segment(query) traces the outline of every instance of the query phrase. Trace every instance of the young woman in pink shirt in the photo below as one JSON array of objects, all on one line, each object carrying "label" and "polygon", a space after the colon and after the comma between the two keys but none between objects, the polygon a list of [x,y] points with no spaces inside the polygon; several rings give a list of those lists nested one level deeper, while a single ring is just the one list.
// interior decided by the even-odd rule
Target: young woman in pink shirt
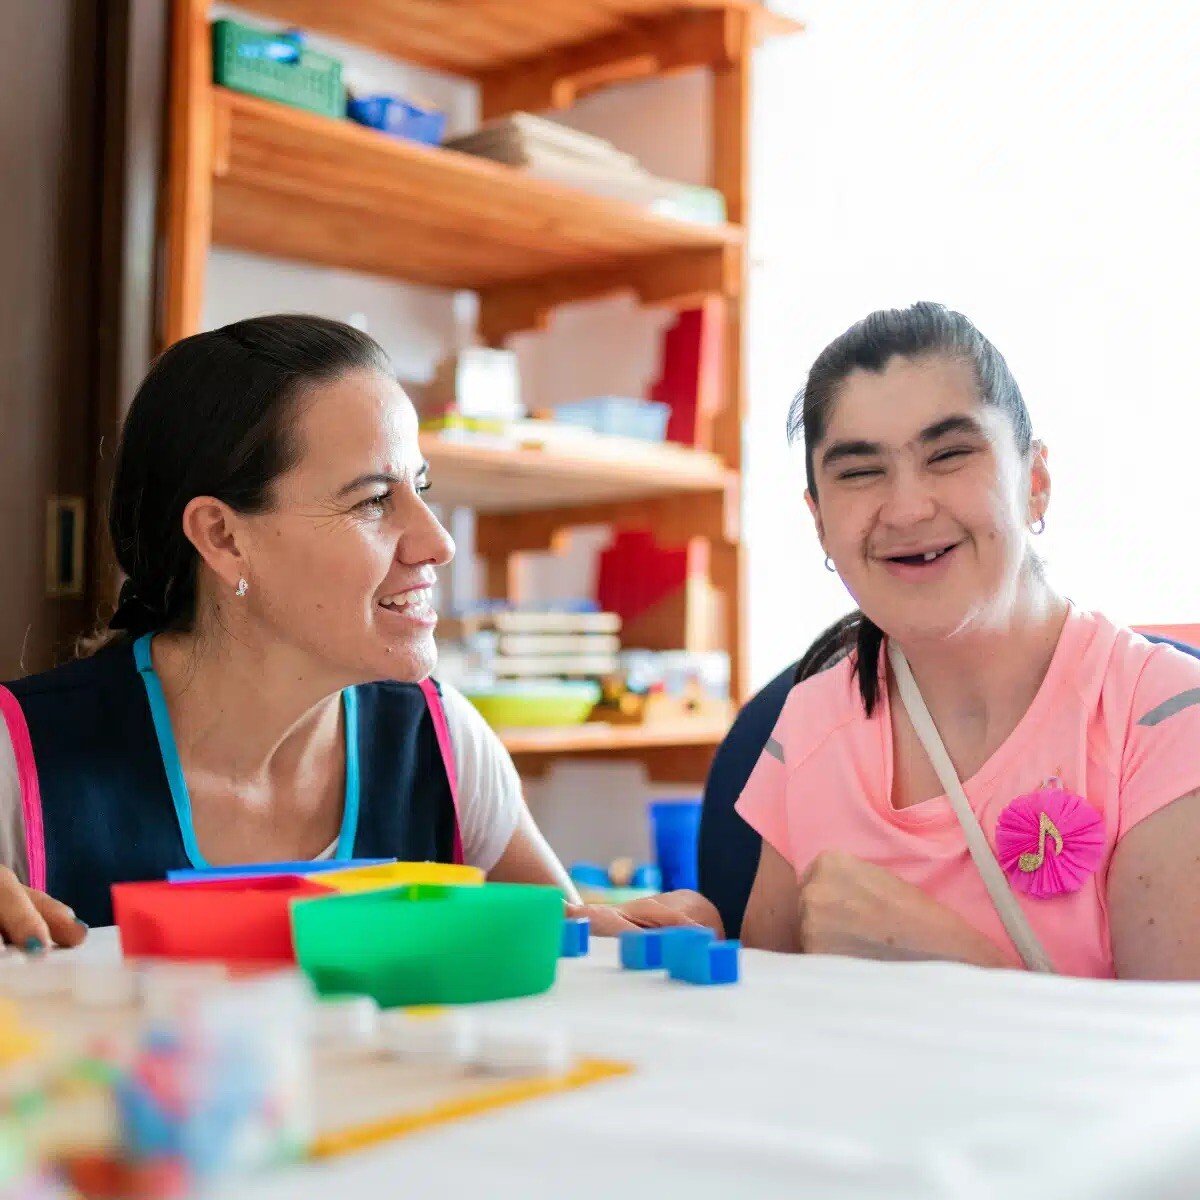
[{"label": "young woman in pink shirt", "polygon": [[737,806],[764,841],[742,933],[747,944],[763,948],[887,959],[943,959],[994,967],[1021,966],[1081,976],[1200,979],[1200,662],[1077,607],[1053,589],[1031,544],[1047,518],[1051,487],[1046,448],[1034,438],[1023,398],[1001,355],[965,317],[933,303],[871,314],[821,352],[791,413],[789,434],[804,432],[808,502],[822,548],[862,610],[842,627],[850,650],[837,664],[796,684]]}]

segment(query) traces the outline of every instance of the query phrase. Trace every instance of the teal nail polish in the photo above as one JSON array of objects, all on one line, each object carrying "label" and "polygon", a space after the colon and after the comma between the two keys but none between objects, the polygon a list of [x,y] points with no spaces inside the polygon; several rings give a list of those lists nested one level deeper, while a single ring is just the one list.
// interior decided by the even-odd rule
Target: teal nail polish
[{"label": "teal nail polish", "polygon": [[74,919],[76,924],[86,931],[90,928],[88,924],[83,920],[76,916]]},{"label": "teal nail polish", "polygon": [[31,936],[25,940],[24,945],[26,952],[32,954],[38,953],[44,950],[45,946],[41,939],[35,936]]}]

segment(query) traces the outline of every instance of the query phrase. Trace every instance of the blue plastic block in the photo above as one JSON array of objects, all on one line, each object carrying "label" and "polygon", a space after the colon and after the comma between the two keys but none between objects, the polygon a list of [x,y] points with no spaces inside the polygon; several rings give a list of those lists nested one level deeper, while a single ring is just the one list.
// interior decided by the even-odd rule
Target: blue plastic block
[{"label": "blue plastic block", "polygon": [[649,970],[660,969],[663,965],[663,947],[662,930],[641,930],[621,933],[619,939],[620,962],[623,968],[630,970]]},{"label": "blue plastic block", "polygon": [[585,956],[589,953],[590,923],[589,918],[568,918],[564,920],[560,957],[572,958]]},{"label": "blue plastic block", "polygon": [[662,876],[658,867],[653,864],[643,864],[635,867],[630,883],[630,887],[650,889],[657,891],[662,891]]},{"label": "blue plastic block", "polygon": [[739,981],[740,942],[736,940],[704,943],[695,940],[684,944],[684,948],[668,970],[672,979],[703,986],[731,984]]},{"label": "blue plastic block", "polygon": [[689,957],[701,954],[707,946],[715,940],[715,935],[710,929],[693,926],[667,928],[661,931],[663,941],[662,964],[671,974],[678,969]]}]

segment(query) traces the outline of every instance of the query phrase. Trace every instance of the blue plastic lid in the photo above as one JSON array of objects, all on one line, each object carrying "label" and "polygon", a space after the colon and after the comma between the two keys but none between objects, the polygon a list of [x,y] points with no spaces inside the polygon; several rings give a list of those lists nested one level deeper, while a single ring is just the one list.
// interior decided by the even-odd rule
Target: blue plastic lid
[{"label": "blue plastic lid", "polygon": [[391,864],[398,860],[392,858],[364,858],[356,859],[303,860],[219,866],[199,869],[182,869],[167,871],[168,882],[192,882],[200,880],[250,878],[262,876],[308,874],[361,867]]}]

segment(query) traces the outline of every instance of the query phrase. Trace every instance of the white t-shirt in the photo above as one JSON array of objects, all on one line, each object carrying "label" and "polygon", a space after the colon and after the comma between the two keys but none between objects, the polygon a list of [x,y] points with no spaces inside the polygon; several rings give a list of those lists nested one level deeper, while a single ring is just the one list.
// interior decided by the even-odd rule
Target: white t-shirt
[{"label": "white t-shirt", "polygon": [[[520,783],[514,764],[497,736],[477,711],[455,688],[442,684],[441,688],[446,719],[451,739],[458,782],[458,815],[465,863],[490,872],[507,847],[525,808]],[[0,718],[0,864],[12,868],[23,882],[29,882],[21,794],[14,753],[6,726]],[[332,846],[316,858],[330,857]]]}]

